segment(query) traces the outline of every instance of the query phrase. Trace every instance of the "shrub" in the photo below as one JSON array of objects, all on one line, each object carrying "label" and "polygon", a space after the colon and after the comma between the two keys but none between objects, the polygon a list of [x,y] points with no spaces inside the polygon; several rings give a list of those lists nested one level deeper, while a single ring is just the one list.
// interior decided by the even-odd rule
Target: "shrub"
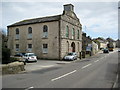
[{"label": "shrub", "polygon": [[2,64],[7,64],[11,62],[10,59],[10,49],[3,47],[2,48]]}]

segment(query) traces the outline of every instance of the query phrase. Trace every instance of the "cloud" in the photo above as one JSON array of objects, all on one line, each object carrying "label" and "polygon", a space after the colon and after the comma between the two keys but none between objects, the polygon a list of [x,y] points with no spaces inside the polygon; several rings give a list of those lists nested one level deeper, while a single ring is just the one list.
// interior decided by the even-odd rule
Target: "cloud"
[{"label": "cloud", "polygon": [[[104,2],[105,3],[101,2],[102,3],[96,2],[92,2],[94,3],[78,3],[77,6],[76,11],[78,15],[79,18],[80,16],[80,20],[83,26],[83,31],[84,31],[90,35],[90,36],[94,36],[96,35],[93,35],[93,33],[97,35],[96,36],[97,38],[98,34],[96,33],[99,33],[99,35],[105,36],[106,34],[109,38],[109,36],[112,36],[113,32],[115,36],[112,38],[116,38],[118,34],[118,10],[117,3],[113,2],[106,3]],[[85,26],[87,27],[85,31]],[[90,32],[93,32],[92,34]]]}]

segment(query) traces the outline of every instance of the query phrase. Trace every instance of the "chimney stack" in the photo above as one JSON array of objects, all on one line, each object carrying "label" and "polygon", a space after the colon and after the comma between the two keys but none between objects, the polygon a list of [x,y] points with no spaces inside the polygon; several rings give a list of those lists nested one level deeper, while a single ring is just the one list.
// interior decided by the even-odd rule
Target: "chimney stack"
[{"label": "chimney stack", "polygon": [[70,11],[74,12],[74,6],[71,4],[67,4],[65,5],[64,6],[64,11]]}]

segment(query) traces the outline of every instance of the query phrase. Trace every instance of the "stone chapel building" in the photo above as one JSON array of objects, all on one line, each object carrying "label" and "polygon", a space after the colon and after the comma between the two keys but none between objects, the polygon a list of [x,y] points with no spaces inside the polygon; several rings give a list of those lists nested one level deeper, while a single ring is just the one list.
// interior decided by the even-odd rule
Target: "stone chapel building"
[{"label": "stone chapel building", "polygon": [[36,54],[38,58],[45,59],[57,59],[61,60],[68,52],[76,52],[78,55],[79,56],[82,49],[82,26],[79,19],[76,15],[74,11],[74,6],[71,4],[65,4],[64,7],[63,13],[60,15],[46,17],[30,19],[21,21],[8,26],[7,25],[8,31],[8,48],[12,49],[11,50],[11,54],[13,55],[17,53],[21,53],[32,52]]}]

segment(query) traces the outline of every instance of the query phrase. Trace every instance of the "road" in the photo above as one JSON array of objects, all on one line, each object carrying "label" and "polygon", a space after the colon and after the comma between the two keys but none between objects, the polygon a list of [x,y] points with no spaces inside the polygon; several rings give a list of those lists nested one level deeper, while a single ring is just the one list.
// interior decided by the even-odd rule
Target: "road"
[{"label": "road", "polygon": [[27,90],[34,88],[111,88],[116,78],[116,74],[118,65],[118,52],[114,51],[115,52],[109,52],[111,53],[107,54],[100,53],[96,55],[85,59],[81,61],[79,60],[76,61],[68,64],[59,64],[53,67],[48,68],[44,69],[36,70],[29,72],[24,73],[15,75],[6,75],[2,77],[3,83],[3,88],[23,88]]}]

